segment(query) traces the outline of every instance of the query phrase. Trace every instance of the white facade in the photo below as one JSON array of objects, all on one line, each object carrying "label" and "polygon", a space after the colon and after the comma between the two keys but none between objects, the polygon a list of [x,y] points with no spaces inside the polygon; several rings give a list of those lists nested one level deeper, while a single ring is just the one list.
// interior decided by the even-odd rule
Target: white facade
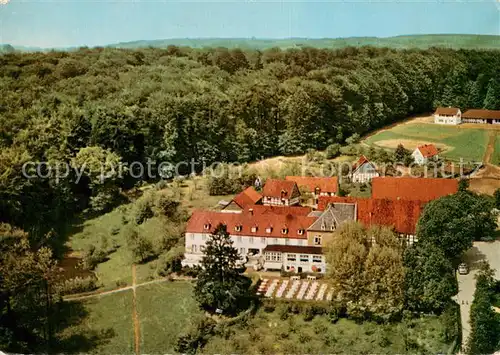
[{"label": "white facade", "polygon": [[374,165],[370,162],[365,162],[354,171],[351,175],[351,182],[356,183],[367,183],[371,181],[374,177],[379,177],[380,175],[377,171]]},{"label": "white facade", "polygon": [[270,251],[266,251],[264,267],[265,270],[282,270],[290,272],[314,272],[325,273],[326,269],[326,264],[324,255],[316,254],[288,252]]},{"label": "white facade", "polygon": [[[268,245],[282,245],[307,246],[307,237],[305,233],[303,239],[279,237],[281,238],[258,236],[230,236],[233,243],[233,247],[236,248],[242,257],[243,260],[245,256],[253,255],[255,257],[259,257],[263,256],[263,250]],[[203,252],[207,241],[211,234],[209,233],[186,233],[185,238],[185,258],[182,263],[183,265],[190,266],[199,265],[203,256]]]},{"label": "white facade", "polygon": [[277,206],[289,206],[298,205],[300,202],[300,197],[295,197],[291,199],[285,198],[281,198],[266,196],[264,196],[262,201],[264,205]]},{"label": "white facade", "polygon": [[439,124],[459,125],[462,121],[461,116],[461,112],[459,109],[455,115],[442,115],[434,114],[434,123]]}]

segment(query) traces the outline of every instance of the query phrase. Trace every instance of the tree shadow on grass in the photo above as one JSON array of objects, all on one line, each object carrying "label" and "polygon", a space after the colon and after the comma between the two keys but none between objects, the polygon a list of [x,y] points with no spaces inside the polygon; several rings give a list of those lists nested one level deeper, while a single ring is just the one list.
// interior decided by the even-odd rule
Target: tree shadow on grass
[{"label": "tree shadow on grass", "polygon": [[[99,346],[107,343],[115,336],[115,332],[113,328],[106,328],[97,330],[89,329],[82,325],[89,314],[83,302],[75,301],[65,301],[56,305],[56,309],[53,315],[54,333],[56,334],[51,347],[53,353],[75,354],[76,353],[88,353]],[[69,328],[75,328],[70,330]]]}]

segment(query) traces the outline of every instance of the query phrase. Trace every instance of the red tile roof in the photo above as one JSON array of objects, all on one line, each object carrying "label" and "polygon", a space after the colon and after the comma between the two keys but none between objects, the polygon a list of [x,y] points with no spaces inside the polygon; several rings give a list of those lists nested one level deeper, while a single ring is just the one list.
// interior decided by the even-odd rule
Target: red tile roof
[{"label": "red tile roof", "polygon": [[459,110],[459,108],[451,107],[446,107],[448,108],[442,107],[438,107],[435,112],[435,114],[440,115],[445,115],[452,116],[457,114]]},{"label": "red tile roof", "polygon": [[[227,213],[211,211],[204,211],[198,210],[193,212],[188,222],[186,229],[186,233],[211,233],[219,223],[225,224],[230,235],[253,236],[271,238],[276,238],[307,239],[307,229],[316,219],[316,217],[309,217],[301,215],[266,213]],[[289,231],[285,234],[281,233],[284,227]],[[256,233],[251,231],[251,227],[257,227]],[[234,227],[241,226],[241,230],[237,231]],[[271,226],[271,230],[269,233],[265,230]],[[303,234],[299,234],[299,230],[303,230]],[[209,226],[207,231],[204,226]]]},{"label": "red tile roof", "polygon": [[313,177],[291,176],[286,176],[286,180],[295,182],[299,186],[304,186],[308,188],[309,192],[314,192],[316,188],[320,188],[320,192],[336,193],[338,189],[338,177]]},{"label": "red tile roof", "polygon": [[438,151],[435,145],[431,144],[426,144],[424,145],[418,146],[417,148],[421,153],[423,156],[424,157],[429,158],[427,157],[432,157],[438,154]]},{"label": "red tile roof", "polygon": [[262,197],[253,187],[249,187],[243,191],[236,196],[235,196],[233,200],[236,204],[242,208],[249,206],[254,205],[259,202],[262,198]]},{"label": "red tile roof", "polygon": [[372,179],[372,197],[376,199],[411,200],[417,200],[426,202],[448,195],[458,192],[458,181],[454,179],[432,178],[393,177],[376,177]]},{"label": "red tile roof", "polygon": [[355,170],[359,167],[368,162],[369,162],[365,155],[361,155],[357,162],[354,164],[353,165],[352,169]]},{"label": "red tile roof", "polygon": [[462,118],[467,118],[492,119],[500,119],[500,110],[492,110],[474,109],[470,109],[472,110],[467,110],[462,116]]},{"label": "red tile roof", "polygon": [[285,191],[285,198],[291,198],[293,194],[294,188],[296,187],[296,183],[293,181],[285,180],[271,179],[267,179],[264,185],[262,195],[268,197],[282,198],[282,191]]},{"label": "red tile roof", "polygon": [[378,225],[393,227],[397,233],[415,235],[417,222],[424,207],[425,203],[421,201],[401,200],[377,199],[372,198],[368,199],[349,197],[319,197],[318,210],[324,210],[331,203],[356,203],[356,208],[357,220],[367,226]]},{"label": "red tile roof", "polygon": [[257,205],[251,206],[246,206],[242,212],[243,213],[250,213],[250,209],[254,214],[278,214],[285,215],[290,214],[298,216],[307,216],[313,209],[309,207],[295,206],[279,206]]}]

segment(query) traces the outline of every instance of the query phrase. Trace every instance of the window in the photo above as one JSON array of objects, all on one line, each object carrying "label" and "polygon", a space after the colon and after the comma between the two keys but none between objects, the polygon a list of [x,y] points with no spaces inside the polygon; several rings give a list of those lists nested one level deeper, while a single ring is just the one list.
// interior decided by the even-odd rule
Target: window
[{"label": "window", "polygon": [[254,240],[254,238],[252,237],[249,238],[249,243],[253,244]]},{"label": "window", "polygon": [[299,229],[298,231],[298,235],[303,235],[304,234],[304,230],[303,229]]},{"label": "window", "polygon": [[278,239],[279,238],[274,238],[274,244],[279,244]]},{"label": "window", "polygon": [[266,229],[266,233],[271,233],[272,231],[272,227],[267,227]]},{"label": "window", "polygon": [[281,233],[283,234],[287,234],[288,233],[288,229],[286,228],[282,228]]},{"label": "window", "polygon": [[195,239],[195,235],[193,234],[191,234],[191,240],[194,240]]},{"label": "window", "polygon": [[316,263],[321,263],[322,261],[322,256],[320,255],[313,255],[313,262]]},{"label": "window", "polygon": [[261,237],[261,242],[262,244],[266,244],[266,238],[265,237]]},{"label": "window", "polygon": [[242,243],[242,238],[243,237],[239,236],[238,235],[237,240],[239,243]]},{"label": "window", "polygon": [[273,252],[267,252],[265,256],[267,262],[268,261],[275,261],[280,262],[282,259],[282,255],[281,253]]},{"label": "window", "polygon": [[196,245],[192,245],[192,252],[195,253],[197,252],[197,246]]},{"label": "window", "polygon": [[211,229],[210,228],[210,224],[208,223],[204,225],[204,229],[207,230]]},{"label": "window", "polygon": [[240,248],[240,254],[243,255],[245,254],[245,248]]},{"label": "window", "polygon": [[316,235],[314,238],[314,245],[321,245],[321,241],[322,239],[320,235]]},{"label": "window", "polygon": [[242,226],[240,225],[236,225],[234,229],[236,230],[234,231],[240,232],[242,230]]},{"label": "window", "polygon": [[304,244],[304,240],[300,239],[298,242],[298,245],[302,246]]},{"label": "window", "polygon": [[202,240],[206,240],[206,234],[202,234]]},{"label": "window", "polygon": [[257,226],[253,226],[251,229],[251,230],[253,233],[257,232]]},{"label": "window", "polygon": [[289,245],[290,243],[290,239],[286,238],[285,239],[285,245]]},{"label": "window", "polygon": [[294,261],[292,262],[296,261],[296,254],[287,254],[287,261]]},{"label": "window", "polygon": [[309,262],[309,255],[305,254],[301,254],[300,257],[300,262]]}]

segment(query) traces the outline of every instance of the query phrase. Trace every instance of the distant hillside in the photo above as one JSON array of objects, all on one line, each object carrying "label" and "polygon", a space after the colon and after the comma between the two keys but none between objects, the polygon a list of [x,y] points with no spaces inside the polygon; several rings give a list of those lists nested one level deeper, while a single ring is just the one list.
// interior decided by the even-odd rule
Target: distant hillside
[{"label": "distant hillside", "polygon": [[[426,49],[430,47],[440,47],[456,49],[500,49],[500,35],[439,34],[432,34],[430,35],[408,35],[383,38],[371,37],[328,38],[320,39],[297,38],[283,39],[207,38],[200,38],[196,39],[184,38],[156,40],[143,40],[111,44],[106,47],[131,49],[148,47],[165,48],[170,45],[183,46],[188,46],[193,48],[218,47],[250,49],[266,49],[276,47],[283,49],[304,47],[325,48],[335,49],[350,46],[363,46],[386,47],[400,49],[413,48]],[[53,48],[13,46],[7,44],[0,44],[0,53],[9,53],[14,51],[23,52],[49,51]],[[70,47],[64,48],[58,47],[53,50],[70,51],[77,50],[79,47]]]},{"label": "distant hillside", "polygon": [[332,39],[312,39],[302,38],[280,39],[251,39],[237,38],[175,39],[135,41],[113,44],[109,47],[124,48],[131,48],[150,47],[165,48],[170,45],[183,46],[189,46],[195,48],[214,47],[264,49],[278,47],[283,49],[308,46],[308,47],[325,48],[340,48],[348,46],[368,46],[398,48],[416,48],[425,49],[431,47],[441,47],[459,49],[459,48],[470,49],[478,48],[489,49],[500,49],[500,36],[490,35],[453,35],[412,35],[383,38],[371,37],[356,37]]}]

